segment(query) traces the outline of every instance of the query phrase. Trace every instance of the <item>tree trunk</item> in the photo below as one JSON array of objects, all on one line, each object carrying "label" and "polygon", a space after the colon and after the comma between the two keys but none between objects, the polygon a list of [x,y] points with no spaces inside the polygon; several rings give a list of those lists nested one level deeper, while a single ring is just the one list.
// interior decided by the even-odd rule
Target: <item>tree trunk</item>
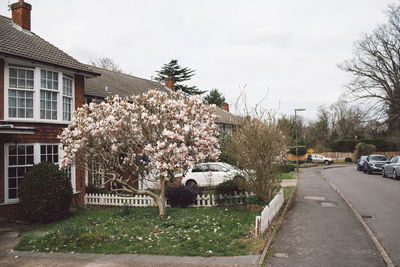
[{"label": "tree trunk", "polygon": [[165,198],[165,180],[162,176],[162,178],[160,178],[161,192],[161,193],[157,201],[157,203],[159,211],[159,215],[160,219],[164,219],[165,215],[166,215],[165,208],[166,203]]}]

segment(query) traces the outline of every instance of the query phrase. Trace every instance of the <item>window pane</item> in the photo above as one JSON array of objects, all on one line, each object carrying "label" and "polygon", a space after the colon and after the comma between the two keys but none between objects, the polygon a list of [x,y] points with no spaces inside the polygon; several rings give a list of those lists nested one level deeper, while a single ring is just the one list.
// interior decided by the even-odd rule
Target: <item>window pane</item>
[{"label": "window pane", "polygon": [[33,80],[34,75],[34,71],[32,70],[28,70],[26,71],[27,73],[27,78]]},{"label": "window pane", "polygon": [[17,198],[17,196],[16,189],[9,189],[9,198],[12,199]]},{"label": "window pane", "polygon": [[13,179],[9,179],[9,187],[12,188],[16,188],[17,184],[16,180],[17,182],[17,179],[15,178]]},{"label": "window pane", "polygon": [[16,177],[16,168],[8,168],[8,175],[11,179],[12,178]]},{"label": "window pane", "polygon": [[16,90],[9,90],[9,96],[12,97],[16,97]]},{"label": "window pane", "polygon": [[15,78],[10,78],[9,81],[9,87],[14,88],[18,87],[17,86],[17,79]]},{"label": "window pane", "polygon": [[12,166],[17,164],[16,156],[9,156],[9,165]]},{"label": "window pane", "polygon": [[46,88],[46,80],[45,79],[41,79],[41,88]]},{"label": "window pane", "polygon": [[25,80],[23,79],[18,79],[18,88],[20,88],[24,89],[25,87]]},{"label": "window pane", "polygon": [[9,155],[16,155],[17,153],[16,146],[14,145],[10,145],[9,148]]},{"label": "window pane", "polygon": [[33,164],[34,163],[34,159],[33,155],[31,156],[27,156],[27,164]]},{"label": "window pane", "polygon": [[23,69],[18,69],[18,78],[23,78],[24,80],[25,76],[25,70]]},{"label": "window pane", "polygon": [[25,109],[18,108],[20,109],[16,110],[18,111],[17,116],[19,118],[25,118]]},{"label": "window pane", "polygon": [[26,118],[33,118],[33,109],[27,109],[26,112]]},{"label": "window pane", "polygon": [[17,78],[17,69],[15,68],[10,68],[10,72],[8,73],[10,73],[10,77],[15,78]]},{"label": "window pane", "polygon": [[9,106],[12,107],[16,107],[16,98],[14,97],[9,97]]},{"label": "window pane", "polygon": [[9,117],[16,118],[17,117],[16,114],[16,108],[11,108],[10,106],[9,111]]},{"label": "window pane", "polygon": [[32,89],[33,89],[34,85],[34,84],[33,80],[27,80],[26,87]]},{"label": "window pane", "polygon": [[17,164],[20,165],[25,165],[26,164],[25,159],[25,155],[21,155],[23,156],[18,156],[18,160]]}]

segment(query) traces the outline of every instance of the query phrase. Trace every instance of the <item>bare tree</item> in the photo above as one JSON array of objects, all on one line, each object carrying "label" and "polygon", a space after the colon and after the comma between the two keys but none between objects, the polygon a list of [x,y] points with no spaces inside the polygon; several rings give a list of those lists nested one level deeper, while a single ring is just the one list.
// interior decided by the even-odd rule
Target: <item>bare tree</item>
[{"label": "bare tree", "polygon": [[106,57],[102,58],[100,58],[96,60],[91,60],[90,64],[96,67],[116,72],[123,73],[123,71],[119,65],[110,58]]},{"label": "bare tree", "polygon": [[387,10],[388,23],[380,26],[370,34],[365,34],[360,40],[356,42],[353,58],[346,61],[338,67],[351,74],[353,78],[347,85],[348,90],[355,100],[361,100],[371,103],[377,118],[384,118],[388,121],[389,130],[393,133],[400,130],[400,7],[393,5]]},{"label": "bare tree", "polygon": [[340,139],[353,138],[356,136],[360,137],[363,135],[365,123],[368,119],[366,112],[362,111],[358,106],[351,106],[343,100],[339,100],[339,101],[332,105],[331,106],[332,116],[334,123],[334,130],[337,136],[336,139]]}]

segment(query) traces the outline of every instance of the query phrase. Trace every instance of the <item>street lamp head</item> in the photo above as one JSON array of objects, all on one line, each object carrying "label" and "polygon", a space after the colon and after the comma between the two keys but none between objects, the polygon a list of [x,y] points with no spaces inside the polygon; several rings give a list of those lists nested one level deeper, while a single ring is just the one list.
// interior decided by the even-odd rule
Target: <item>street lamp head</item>
[{"label": "street lamp head", "polygon": [[307,109],[303,108],[297,108],[299,109],[295,109],[295,111],[305,111]]}]

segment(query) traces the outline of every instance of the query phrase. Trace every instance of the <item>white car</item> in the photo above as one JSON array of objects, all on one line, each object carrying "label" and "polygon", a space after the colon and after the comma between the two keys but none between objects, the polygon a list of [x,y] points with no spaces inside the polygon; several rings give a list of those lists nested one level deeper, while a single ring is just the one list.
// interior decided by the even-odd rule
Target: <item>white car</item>
[{"label": "white car", "polygon": [[225,181],[226,180],[233,179],[237,177],[243,177],[241,171],[237,169],[233,166],[227,163],[221,162],[211,162],[207,163],[203,163],[199,164],[188,170],[186,174],[182,179],[181,183],[187,186],[195,186],[193,185],[202,186],[215,186]]},{"label": "white car", "polygon": [[312,163],[323,163],[327,165],[331,165],[329,164],[333,163],[333,159],[331,158],[326,157],[318,154],[310,154],[311,156]]}]

